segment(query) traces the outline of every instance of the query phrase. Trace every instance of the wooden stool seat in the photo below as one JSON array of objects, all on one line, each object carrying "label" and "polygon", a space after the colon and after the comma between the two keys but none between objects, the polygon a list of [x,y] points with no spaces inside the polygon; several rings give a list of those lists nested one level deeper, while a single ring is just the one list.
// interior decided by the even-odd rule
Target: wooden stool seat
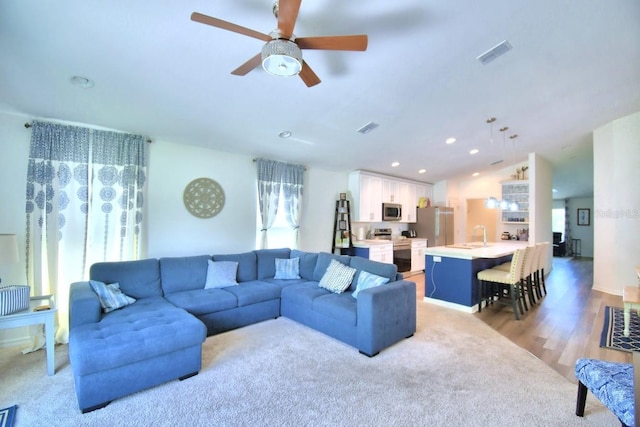
[{"label": "wooden stool seat", "polygon": [[630,313],[631,309],[636,309],[640,316],[640,287],[628,286],[623,288],[624,317],[624,331],[623,333],[625,337],[629,336]]}]

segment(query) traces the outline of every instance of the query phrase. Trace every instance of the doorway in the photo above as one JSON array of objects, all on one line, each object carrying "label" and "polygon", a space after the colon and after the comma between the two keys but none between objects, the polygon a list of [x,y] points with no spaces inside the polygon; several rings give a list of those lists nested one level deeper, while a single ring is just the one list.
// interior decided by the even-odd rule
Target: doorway
[{"label": "doorway", "polygon": [[493,209],[485,207],[485,199],[467,199],[466,233],[465,236],[467,242],[482,241],[482,235],[479,229],[476,233],[476,236],[473,236],[473,228],[477,225],[482,225],[486,227],[488,241],[495,241],[499,240],[498,236],[497,227],[499,215],[499,209],[493,208]]}]

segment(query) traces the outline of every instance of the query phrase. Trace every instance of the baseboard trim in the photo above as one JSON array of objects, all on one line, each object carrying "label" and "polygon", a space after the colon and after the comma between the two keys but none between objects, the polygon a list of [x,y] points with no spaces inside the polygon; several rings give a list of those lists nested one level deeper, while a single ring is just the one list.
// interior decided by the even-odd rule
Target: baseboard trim
[{"label": "baseboard trim", "polygon": [[9,348],[14,347],[25,346],[29,345],[30,341],[30,337],[20,337],[18,338],[0,340],[0,348]]},{"label": "baseboard trim", "polygon": [[424,297],[424,302],[430,303],[436,305],[468,313],[474,313],[479,310],[477,304],[471,307],[465,306],[458,304],[427,297]]}]

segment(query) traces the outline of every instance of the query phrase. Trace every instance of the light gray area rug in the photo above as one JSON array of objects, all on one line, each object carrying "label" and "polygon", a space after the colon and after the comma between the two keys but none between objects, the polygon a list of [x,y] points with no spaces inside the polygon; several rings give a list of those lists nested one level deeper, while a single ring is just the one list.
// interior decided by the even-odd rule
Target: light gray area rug
[{"label": "light gray area rug", "polygon": [[46,377],[44,350],[22,356],[19,348],[0,350],[0,407],[18,404],[16,426],[122,425],[127,426],[383,426],[446,425],[511,426],[619,426],[616,418],[590,394],[584,418],[574,416],[577,387],[529,353],[519,348],[472,315],[418,302],[418,333],[371,358],[361,355],[355,349],[286,318],[271,320],[208,338],[203,349],[203,367],[199,375],[184,381],[174,381],[115,401],[103,409],[83,415],[78,410],[66,346],[56,346],[56,376]]}]

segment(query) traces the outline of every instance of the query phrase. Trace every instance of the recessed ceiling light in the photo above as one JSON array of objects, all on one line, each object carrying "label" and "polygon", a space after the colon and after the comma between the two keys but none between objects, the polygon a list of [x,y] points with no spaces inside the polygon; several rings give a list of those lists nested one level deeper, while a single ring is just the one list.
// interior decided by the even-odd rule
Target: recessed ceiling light
[{"label": "recessed ceiling light", "polygon": [[84,88],[90,88],[94,86],[94,82],[90,79],[86,77],[82,76],[79,76],[75,75],[77,76],[72,76],[70,79],[71,84]]},{"label": "recessed ceiling light", "polygon": [[552,192],[554,193],[557,193],[558,191],[558,190],[554,188],[553,190],[552,188]]},{"label": "recessed ceiling light", "polygon": [[426,169],[421,169],[417,172],[420,174],[422,174],[426,173]]},{"label": "recessed ceiling light", "polygon": [[397,162],[393,162],[391,165],[392,167],[396,167],[400,165],[400,163],[396,161]]},{"label": "recessed ceiling light", "polygon": [[472,155],[476,154],[480,151],[477,149],[473,149],[468,152]]},{"label": "recessed ceiling light", "polygon": [[456,142],[456,138],[452,137],[448,138],[447,138],[445,142],[447,143],[445,144],[452,144]]},{"label": "recessed ceiling light", "polygon": [[479,172],[475,172],[471,175],[474,177],[476,177],[480,175],[480,174]]},{"label": "recessed ceiling light", "polygon": [[279,133],[278,136],[282,138],[288,138],[292,136],[292,132],[290,131],[283,131]]}]

